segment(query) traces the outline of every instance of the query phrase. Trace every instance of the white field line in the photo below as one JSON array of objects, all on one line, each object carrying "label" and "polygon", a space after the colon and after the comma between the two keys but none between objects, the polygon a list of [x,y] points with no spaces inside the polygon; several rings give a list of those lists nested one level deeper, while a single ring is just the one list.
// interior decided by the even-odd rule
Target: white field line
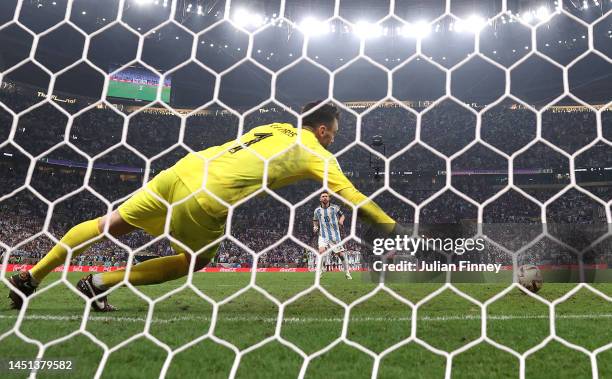
[{"label": "white field line", "polygon": [[[451,316],[419,317],[417,321],[434,322],[438,322],[472,320],[479,320],[482,318],[478,315],[449,315]],[[211,318],[207,316],[181,316],[170,318],[153,318],[152,322],[161,324],[178,322],[183,321],[195,321],[210,322]],[[80,321],[83,316],[42,315],[27,315],[23,318],[29,320],[54,321]],[[284,319],[284,322],[292,323],[342,322],[344,318],[307,317],[289,317]],[[250,316],[244,317],[233,317],[225,318],[219,317],[217,322],[259,322],[276,323],[277,318]],[[88,321],[115,322],[145,322],[146,318],[134,317],[108,316],[90,316]],[[351,317],[350,322],[395,322],[410,321],[412,317]],[[487,320],[517,320],[540,319],[548,319],[549,315],[492,315],[487,317]],[[612,314],[603,313],[601,314],[575,314],[557,315],[555,319],[608,319],[612,318]],[[8,315],[0,315],[0,319],[16,319],[17,315]]]}]

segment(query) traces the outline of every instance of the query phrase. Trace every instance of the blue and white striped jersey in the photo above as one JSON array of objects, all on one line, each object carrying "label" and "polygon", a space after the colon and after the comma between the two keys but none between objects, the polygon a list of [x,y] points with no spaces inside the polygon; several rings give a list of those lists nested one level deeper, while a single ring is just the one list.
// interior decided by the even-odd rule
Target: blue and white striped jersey
[{"label": "blue and white striped jersey", "polygon": [[319,227],[319,237],[325,240],[333,242],[340,242],[342,238],[340,232],[339,219],[343,214],[339,206],[330,203],[328,207],[324,208],[320,206],[315,209],[313,220],[318,221]]}]

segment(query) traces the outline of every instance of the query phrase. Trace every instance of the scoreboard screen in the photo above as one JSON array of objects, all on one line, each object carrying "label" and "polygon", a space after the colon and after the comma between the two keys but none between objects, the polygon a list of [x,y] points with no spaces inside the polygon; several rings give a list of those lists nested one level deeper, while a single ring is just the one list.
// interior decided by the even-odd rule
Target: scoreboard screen
[{"label": "scoreboard screen", "polygon": [[[108,91],[107,96],[111,97],[150,101],[155,100],[157,89],[160,83],[160,78],[156,75],[147,70],[139,68],[129,67],[115,73],[110,76]],[[162,86],[161,98],[165,103],[170,103],[171,85],[171,78],[166,78]]]}]

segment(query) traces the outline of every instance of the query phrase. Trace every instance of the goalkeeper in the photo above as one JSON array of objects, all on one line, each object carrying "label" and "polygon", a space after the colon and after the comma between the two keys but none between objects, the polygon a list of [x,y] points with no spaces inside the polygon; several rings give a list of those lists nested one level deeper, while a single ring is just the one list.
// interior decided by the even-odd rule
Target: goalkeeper
[{"label": "goalkeeper", "polygon": [[[130,271],[128,281],[134,285],[156,284],[179,278],[188,274],[193,255],[195,271],[205,267],[216,254],[218,244],[210,245],[224,234],[228,209],[218,198],[229,204],[233,204],[261,188],[264,178],[264,159],[268,160],[267,185],[272,190],[303,179],[314,179],[324,183],[330,189],[354,205],[363,203],[358,214],[368,222],[393,228],[395,223],[386,213],[355,188],[342,172],[333,154],[326,150],[337,134],[339,113],[335,105],[319,102],[308,103],[301,112],[313,111],[303,118],[302,133],[290,124],[276,123],[256,127],[236,140],[195,153],[188,154],[172,167],[161,172],[116,210],[106,216],[76,225],[29,271],[21,271],[10,278],[10,282],[18,291],[11,290],[9,295],[13,308],[21,308],[24,296],[29,296],[51,271],[65,262],[69,249],[75,256],[84,252],[91,244],[102,240],[104,231],[116,237],[141,229],[155,237],[164,234],[168,217],[168,232],[176,242],[171,243],[176,255],[156,258],[134,265]],[[125,269],[85,276],[77,285],[77,289],[89,298],[95,298],[91,305],[95,311],[111,311],[116,309],[107,302],[106,296],[98,296],[124,279],[125,273]],[[165,203],[173,205],[170,209]]]}]

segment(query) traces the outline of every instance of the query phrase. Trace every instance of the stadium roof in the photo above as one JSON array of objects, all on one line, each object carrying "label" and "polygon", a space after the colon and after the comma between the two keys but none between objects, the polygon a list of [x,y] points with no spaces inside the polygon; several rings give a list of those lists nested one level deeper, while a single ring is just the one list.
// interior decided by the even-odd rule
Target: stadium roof
[{"label": "stadium roof", "polygon": [[[528,102],[539,105],[556,98],[563,87],[560,65],[567,65],[584,54],[569,70],[569,88],[583,100],[596,103],[609,102],[612,77],[610,61],[612,54],[612,13],[602,18],[611,8],[612,0],[565,1],[563,14],[554,1],[508,1],[508,11],[500,15],[502,2],[451,1],[450,14],[444,15],[445,1],[397,1],[390,17],[388,1],[341,1],[338,5],[338,17],[334,17],[334,1],[285,1],[284,18],[280,17],[280,1],[232,1],[227,21],[223,21],[225,3],[221,1],[180,0],[176,2],[175,23],[158,26],[170,16],[172,2],[164,0],[126,0],[122,16],[123,24],[116,24],[118,1],[76,1],[71,8],[70,24],[65,23],[42,36],[35,51],[35,58],[55,73],[81,59],[85,40],[83,32],[94,33],[86,57],[99,68],[107,72],[125,64],[134,65],[139,33],[145,35],[141,60],[146,66],[172,77],[173,103],[178,106],[195,107],[210,93],[216,78],[199,64],[219,74],[249,54],[249,32],[256,31],[250,53],[256,63],[246,62],[223,74],[220,96],[231,107],[253,106],[270,95],[271,75],[256,64],[275,72],[300,59],[303,53],[308,57],[277,77],[276,99],[293,107],[309,99],[326,97],[330,75],[322,68],[336,71],[333,96],[342,101],[374,101],[385,97],[389,86],[387,74],[382,68],[393,70],[393,95],[404,101],[433,100],[445,92],[446,73],[442,69],[456,68],[451,73],[454,94],[463,101],[485,103],[498,98],[504,87],[504,72],[486,60],[508,67],[527,56],[511,73],[512,91]],[[0,70],[6,70],[27,57],[32,45],[32,36],[22,25],[39,34],[60,23],[66,12],[66,0],[24,0],[18,25],[11,22],[0,31]],[[60,76],[55,89],[80,95],[99,97],[101,92],[101,74],[83,62]],[[45,88],[49,77],[32,63],[5,75],[8,80],[22,81]],[[13,15],[15,1],[2,1],[0,14]],[[597,53],[587,53],[590,37],[586,24],[594,21],[592,40]],[[188,59],[194,42],[197,46],[196,62],[176,68]],[[539,25],[533,40],[526,25]],[[479,36],[479,48],[485,59],[475,53],[475,35]],[[359,54],[362,41],[364,57],[346,65]],[[534,54],[534,41],[545,58]],[[422,54],[416,56],[418,45]]]}]

